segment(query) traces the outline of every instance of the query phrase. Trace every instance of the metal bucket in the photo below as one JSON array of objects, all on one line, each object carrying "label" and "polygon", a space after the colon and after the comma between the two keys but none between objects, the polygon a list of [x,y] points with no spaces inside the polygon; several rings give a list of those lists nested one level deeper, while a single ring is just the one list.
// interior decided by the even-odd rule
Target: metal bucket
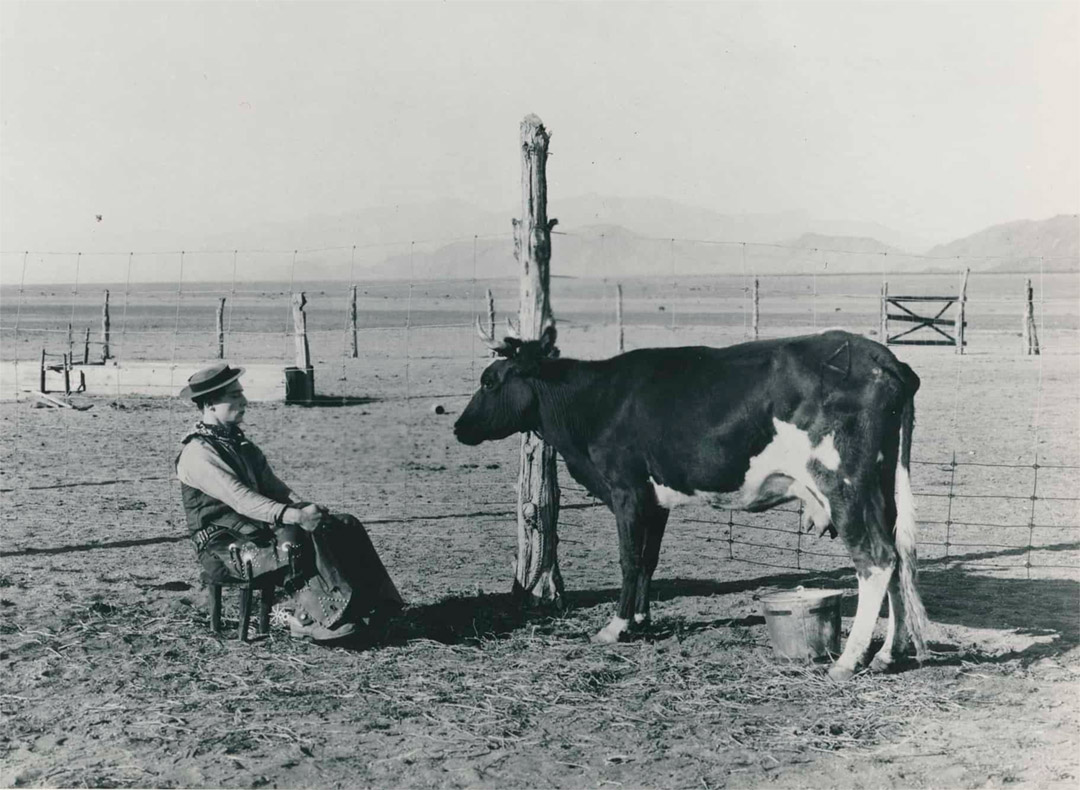
[{"label": "metal bucket", "polygon": [[314,367],[302,368],[291,366],[285,368],[285,403],[310,403],[314,397]]},{"label": "metal bucket", "polygon": [[806,589],[800,586],[794,590],[774,594],[762,598],[762,607],[772,645],[778,657],[792,660],[809,661],[826,658],[840,653],[841,603],[844,591],[834,590]]}]

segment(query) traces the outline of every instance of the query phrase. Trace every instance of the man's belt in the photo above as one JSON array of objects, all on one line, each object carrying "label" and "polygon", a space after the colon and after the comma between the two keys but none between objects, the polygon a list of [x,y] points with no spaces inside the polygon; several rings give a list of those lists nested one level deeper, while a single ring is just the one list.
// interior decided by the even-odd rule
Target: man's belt
[{"label": "man's belt", "polygon": [[222,525],[215,524],[211,524],[190,535],[197,553],[201,553],[208,543],[214,538],[220,534],[230,532],[229,528]]}]

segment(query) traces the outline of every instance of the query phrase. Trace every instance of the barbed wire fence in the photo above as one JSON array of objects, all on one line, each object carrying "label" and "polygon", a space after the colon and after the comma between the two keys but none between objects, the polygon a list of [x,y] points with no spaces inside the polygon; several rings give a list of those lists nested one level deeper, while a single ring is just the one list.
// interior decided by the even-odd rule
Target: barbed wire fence
[{"label": "barbed wire fence", "polygon": [[[516,312],[518,287],[507,233],[424,242],[295,250],[235,250],[153,253],[4,253],[4,272],[21,263],[18,288],[5,282],[0,315],[6,397],[29,398],[19,390],[20,368],[35,369],[42,351],[71,345],[72,330],[94,323],[105,290],[122,297],[119,330],[92,343],[109,349],[112,367],[159,366],[162,370],[128,393],[119,374],[112,379],[111,407],[132,411],[132,433],[116,433],[88,455],[77,420],[65,420],[59,445],[37,454],[46,466],[3,486],[5,524],[72,518],[71,529],[86,529],[76,517],[65,515],[64,492],[78,491],[81,517],[94,508],[121,527],[161,533],[163,524],[125,521],[108,510],[143,500],[147,485],[159,491],[149,515],[169,515],[175,533],[183,519],[171,458],[193,410],[175,397],[149,433],[164,451],[138,474],[123,466],[130,442],[146,443],[141,396],[175,396],[189,373],[217,358],[214,307],[226,299],[225,355],[236,364],[289,365],[293,343],[292,295],[304,291],[310,300],[310,335],[321,403],[375,410],[356,421],[351,466],[327,470],[328,460],[290,461],[284,453],[270,453],[281,475],[314,499],[356,513],[374,528],[410,531],[454,520],[513,522],[515,448],[488,447],[492,463],[451,463],[449,421],[432,419],[431,405],[461,405],[473,390],[485,360],[475,340],[472,317],[483,312],[489,288],[504,311]],[[1075,441],[1047,440],[1046,365],[1051,363],[1055,392],[1050,424],[1076,425],[1075,358],[1080,351],[1075,274],[1048,272],[1039,258],[1037,313],[1042,353],[1033,359],[1019,354],[1023,274],[975,273],[969,303],[971,355],[912,350],[926,392],[936,388],[929,418],[917,430],[915,474],[923,558],[1023,573],[1080,569],[1080,466]],[[557,276],[561,253],[591,277],[554,281],[553,297],[564,355],[595,359],[616,353],[616,286],[621,286],[627,347],[738,342],[756,335],[753,281],[760,281],[762,339],[838,326],[874,336],[885,278],[938,290],[964,266],[998,259],[955,259],[946,272],[904,272],[905,265],[942,259],[750,242],[557,233],[552,264]],[[785,506],[765,514],[676,512],[680,532],[712,544],[730,561],[802,571],[831,570],[849,563],[843,548],[802,532],[802,512]],[[1015,415],[995,414],[973,435],[965,435],[965,418],[985,387],[1006,384],[1032,406],[1030,424],[1019,426]],[[609,515],[562,470],[564,539]],[[295,407],[296,444],[310,425],[357,411]],[[10,409],[13,430],[4,457],[9,471],[22,462],[20,403]],[[654,274],[614,277],[627,257],[655,261]],[[408,275],[396,280],[358,277],[382,260]],[[877,262],[877,272],[838,265],[853,255]],[[482,277],[493,259],[505,260],[506,276]],[[1016,443],[1030,440],[1030,453],[1016,453]],[[59,492],[43,505],[42,492]]]}]

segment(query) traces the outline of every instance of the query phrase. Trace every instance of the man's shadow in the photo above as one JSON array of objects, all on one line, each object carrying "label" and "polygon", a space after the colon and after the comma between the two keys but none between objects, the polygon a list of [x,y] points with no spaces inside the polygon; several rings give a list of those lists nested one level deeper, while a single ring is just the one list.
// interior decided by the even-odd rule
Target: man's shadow
[{"label": "man's shadow", "polygon": [[[968,662],[1001,663],[1018,659],[1025,663],[1062,654],[1080,644],[1080,583],[1074,579],[999,578],[966,570],[960,563],[1027,553],[1020,548],[923,563],[919,587],[932,622],[1011,632],[1021,636],[1044,637],[1022,649],[999,653],[978,653],[944,641],[930,641],[932,656],[926,664],[947,665]],[[556,621],[561,613],[551,608],[526,607],[518,594],[504,593],[449,597],[436,603],[407,608],[380,632],[369,637],[380,644],[401,644],[418,637],[447,644],[476,644],[485,639],[506,639],[527,625],[540,633],[566,632]],[[728,582],[689,578],[655,579],[653,586],[653,601],[743,593],[766,589],[790,589],[800,585],[843,588],[851,592],[843,600],[843,616],[853,617],[857,605],[856,578],[851,568],[832,571],[778,574]],[[763,625],[766,621],[759,614],[740,617],[697,620],[680,616],[658,619],[645,631],[633,638],[654,641],[715,629]],[[600,605],[614,605],[619,595],[618,587],[567,592],[567,611],[586,609]],[[1080,542],[1040,547],[1040,551],[1080,551]],[[887,614],[887,603],[880,614]]]}]

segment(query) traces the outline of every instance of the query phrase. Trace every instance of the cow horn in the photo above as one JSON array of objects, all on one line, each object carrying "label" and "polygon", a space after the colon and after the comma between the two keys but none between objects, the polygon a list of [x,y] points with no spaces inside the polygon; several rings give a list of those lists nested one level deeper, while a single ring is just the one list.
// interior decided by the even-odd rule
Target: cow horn
[{"label": "cow horn", "polygon": [[520,339],[520,331],[519,329],[508,316],[506,319],[508,333],[511,338]]},{"label": "cow horn", "polygon": [[475,324],[477,333],[479,337],[490,349],[495,350],[501,347],[502,343],[494,339],[493,333],[490,333],[483,328],[480,315],[478,313]]}]

